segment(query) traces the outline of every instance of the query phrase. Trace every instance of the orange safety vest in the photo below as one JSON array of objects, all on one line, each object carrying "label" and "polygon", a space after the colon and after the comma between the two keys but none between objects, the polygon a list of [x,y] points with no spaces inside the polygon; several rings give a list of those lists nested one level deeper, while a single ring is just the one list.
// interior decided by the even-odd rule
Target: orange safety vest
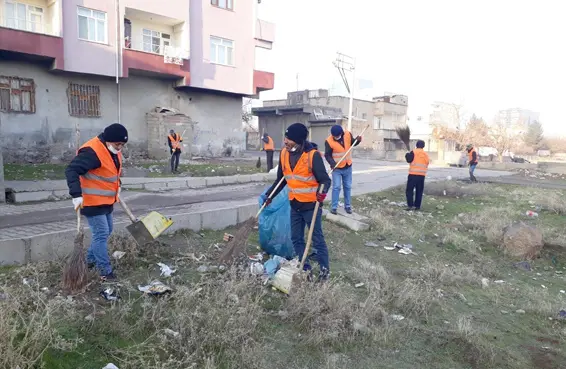
[{"label": "orange safety vest", "polygon": [[[343,135],[344,147],[339,142],[334,139],[332,135],[328,137],[326,141],[327,141],[329,145],[332,150],[332,156],[336,163],[340,160],[349,149],[351,147],[352,137],[351,132],[345,131]],[[336,168],[339,169],[352,164],[351,151],[346,157]]]},{"label": "orange safety vest", "polygon": [[93,170],[89,170],[85,175],[80,176],[80,180],[84,207],[106,205],[111,205],[119,201],[117,196],[120,183],[120,177],[122,166],[122,153],[117,153],[120,169],[117,169],[111,154],[106,146],[97,136],[83,144],[80,149],[88,147],[93,149],[101,163],[100,167]]},{"label": "orange safety vest", "polygon": [[274,149],[274,143],[273,139],[269,136],[268,137],[268,143],[265,143],[264,141],[264,151],[273,151]]},{"label": "orange safety vest", "polygon": [[409,174],[411,175],[426,176],[429,163],[429,156],[423,149],[417,148],[413,150],[414,156],[414,160],[410,163]]},{"label": "orange safety vest", "polygon": [[471,148],[473,149],[468,152],[468,154],[469,162],[472,163],[473,157],[473,153],[476,152],[476,162],[474,163],[477,163],[478,156],[475,148]]},{"label": "orange safety vest", "polygon": [[172,149],[173,150],[180,148],[180,142],[182,138],[181,137],[179,134],[175,134],[175,137],[172,136],[174,135],[169,135],[168,137],[171,143]]},{"label": "orange safety vest", "polygon": [[312,202],[316,202],[317,198],[316,197],[319,184],[316,180],[312,171],[313,155],[318,150],[312,150],[307,153],[304,151],[295,166],[294,170],[291,170],[289,153],[286,148],[283,148],[280,157],[280,162],[282,166],[282,171],[289,189],[289,200],[295,200],[306,203]]}]

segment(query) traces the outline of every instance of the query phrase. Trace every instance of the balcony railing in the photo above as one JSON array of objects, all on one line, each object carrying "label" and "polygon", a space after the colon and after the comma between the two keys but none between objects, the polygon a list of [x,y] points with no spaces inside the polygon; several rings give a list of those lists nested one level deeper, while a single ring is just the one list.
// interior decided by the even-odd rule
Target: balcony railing
[{"label": "balcony railing", "polygon": [[29,21],[21,19],[11,18],[0,18],[0,25],[3,27],[23,31],[29,32],[49,35],[54,36],[59,36],[59,30],[51,26],[53,25],[43,22],[39,22]]}]

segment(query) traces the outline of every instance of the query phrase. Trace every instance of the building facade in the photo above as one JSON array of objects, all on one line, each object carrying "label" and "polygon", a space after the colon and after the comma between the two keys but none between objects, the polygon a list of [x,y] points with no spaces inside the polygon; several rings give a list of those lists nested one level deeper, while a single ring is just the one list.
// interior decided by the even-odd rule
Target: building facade
[{"label": "building facade", "polygon": [[532,111],[527,109],[517,108],[509,108],[511,109],[500,110],[497,114],[495,118],[495,122],[500,125],[508,128],[512,130],[516,134],[523,134],[527,132],[529,125],[540,121],[540,113]]},{"label": "building facade", "polygon": [[160,1],[124,0],[0,0],[0,140],[4,153],[4,161],[46,162],[60,160],[74,153],[77,143],[81,144],[113,122],[120,122],[129,128],[130,136],[129,153],[132,157],[147,156],[148,142],[154,139],[147,127],[147,115],[157,107],[172,108],[189,117],[194,126],[191,142],[192,152],[198,155],[217,156],[229,151],[236,154],[245,148],[245,135],[241,127],[242,98],[252,96],[274,87],[274,73],[255,70],[255,48],[271,49],[274,39],[274,25],[256,18],[258,0],[166,0]]},{"label": "building facade", "polygon": [[374,97],[373,100],[375,107],[373,121],[373,127],[383,139],[383,147],[382,149],[385,153],[404,149],[404,145],[399,139],[396,132],[396,128],[407,125],[408,97],[404,95],[396,95],[392,94],[387,96]]}]

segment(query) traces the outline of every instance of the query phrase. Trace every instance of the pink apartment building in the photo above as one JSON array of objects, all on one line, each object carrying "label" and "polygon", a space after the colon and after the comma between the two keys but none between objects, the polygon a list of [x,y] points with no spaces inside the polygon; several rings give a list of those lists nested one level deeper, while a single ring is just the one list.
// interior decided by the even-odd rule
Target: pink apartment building
[{"label": "pink apartment building", "polygon": [[229,146],[234,154],[245,147],[245,137],[241,127],[242,99],[274,88],[274,74],[254,69],[256,48],[271,49],[274,38],[274,25],[256,18],[258,0],[0,0],[0,135],[5,161],[47,162],[63,158],[74,152],[76,127],[80,127],[81,142],[85,141],[102,130],[107,124],[118,121],[129,127],[131,155],[144,155],[149,141],[156,139],[147,131],[146,114],[158,106],[175,108],[196,122],[192,136],[192,153],[199,155],[220,155]]}]

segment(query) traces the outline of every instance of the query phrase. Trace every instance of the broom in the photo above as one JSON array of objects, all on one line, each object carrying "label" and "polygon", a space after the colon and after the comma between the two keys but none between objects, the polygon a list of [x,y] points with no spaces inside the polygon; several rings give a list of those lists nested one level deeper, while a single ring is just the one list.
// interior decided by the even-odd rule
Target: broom
[{"label": "broom", "polygon": [[400,140],[404,143],[407,148],[408,151],[410,151],[410,137],[411,131],[410,133],[410,128],[408,125],[404,125],[406,126],[396,128],[396,132]]},{"label": "broom", "polygon": [[62,277],[63,288],[71,293],[83,290],[87,284],[88,280],[88,271],[85,259],[83,243],[84,245],[84,233],[81,224],[81,218],[80,207],[76,210],[77,214],[77,233],[74,242],[74,248],[72,253],[68,260],[63,272],[63,279]]}]

